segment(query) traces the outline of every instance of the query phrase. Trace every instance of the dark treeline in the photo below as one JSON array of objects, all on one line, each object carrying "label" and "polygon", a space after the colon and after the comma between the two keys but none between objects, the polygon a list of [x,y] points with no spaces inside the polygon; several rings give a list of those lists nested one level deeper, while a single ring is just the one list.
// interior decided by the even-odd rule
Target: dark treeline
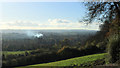
[{"label": "dark treeline", "polygon": [[103,51],[98,48],[94,46],[89,48],[79,49],[79,50],[75,48],[70,48],[66,46],[64,46],[56,52],[52,52],[51,50],[51,52],[41,53],[41,50],[37,50],[30,52],[25,52],[25,54],[21,54],[9,55],[4,55],[3,53],[3,67],[10,67],[23,66],[27,65],[36,64],[44,63],[53,62],[61,60],[69,59],[70,58],[82,56],[87,55],[98,53],[100,53]]}]

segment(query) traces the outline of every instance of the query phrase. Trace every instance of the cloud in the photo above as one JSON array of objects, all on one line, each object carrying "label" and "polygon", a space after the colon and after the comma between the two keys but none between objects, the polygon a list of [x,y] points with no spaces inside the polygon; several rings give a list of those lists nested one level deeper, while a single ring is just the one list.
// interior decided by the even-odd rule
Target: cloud
[{"label": "cloud", "polygon": [[99,30],[99,24],[94,23],[87,25],[84,23],[83,22],[79,23],[78,21],[74,22],[70,20],[62,19],[47,19],[49,20],[45,23],[41,23],[40,21],[20,21],[22,20],[7,22],[8,21],[4,22],[1,22],[0,25],[1,28],[0,29],[80,29],[95,30]]},{"label": "cloud", "polygon": [[94,30],[99,30],[99,24],[94,23],[87,25],[83,22],[81,22],[79,23],[78,21],[74,22],[69,20],[61,19],[48,19],[49,25],[46,26],[49,26],[53,28],[57,28],[70,29],[81,29]]},{"label": "cloud", "polygon": [[18,20],[18,21],[5,23],[9,26],[13,26],[24,27],[34,27],[39,26],[39,24],[31,21],[25,21]]},{"label": "cloud", "polygon": [[71,21],[63,19],[55,19],[51,20],[53,19],[48,19],[48,22],[53,23],[71,23]]}]

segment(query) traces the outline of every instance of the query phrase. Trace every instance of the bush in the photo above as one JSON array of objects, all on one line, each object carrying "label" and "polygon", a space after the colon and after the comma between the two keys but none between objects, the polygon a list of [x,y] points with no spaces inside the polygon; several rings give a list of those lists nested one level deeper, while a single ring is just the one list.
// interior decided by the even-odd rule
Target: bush
[{"label": "bush", "polygon": [[103,52],[107,52],[104,50],[106,50],[106,46],[107,44],[105,39],[103,42],[99,42],[96,46],[97,47],[103,51]]},{"label": "bush", "polygon": [[109,58],[109,62],[112,63],[113,63],[120,59],[120,46],[119,41],[120,43],[120,38],[118,34],[114,35],[109,38],[108,47],[108,52],[110,57]]},{"label": "bush", "polygon": [[75,48],[71,48],[64,46],[62,48],[58,50],[57,55],[58,55],[65,58],[69,58],[73,57],[80,56],[80,51],[79,50]]}]

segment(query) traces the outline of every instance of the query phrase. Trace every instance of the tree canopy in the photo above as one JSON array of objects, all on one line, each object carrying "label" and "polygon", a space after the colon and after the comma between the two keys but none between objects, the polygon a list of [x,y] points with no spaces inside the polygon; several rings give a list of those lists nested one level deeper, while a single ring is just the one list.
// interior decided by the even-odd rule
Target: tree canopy
[{"label": "tree canopy", "polygon": [[108,23],[112,23],[113,20],[117,19],[119,22],[120,18],[120,1],[118,2],[88,2],[84,4],[87,6],[88,11],[87,18],[86,16],[85,21],[88,21],[90,23],[96,19],[102,21],[103,22],[107,20],[110,22]]},{"label": "tree canopy", "polygon": [[87,5],[88,11],[87,17],[83,20],[86,21],[89,23],[91,23],[95,20],[100,20],[103,24],[101,27],[100,25],[101,29],[100,31],[106,31],[103,33],[109,35],[108,38],[109,41],[107,42],[108,48],[108,52],[110,56],[111,57],[109,61],[115,63],[113,62],[120,61],[120,56],[119,58],[120,54],[120,49],[119,45],[120,46],[118,42],[120,42],[119,38],[120,40],[120,1],[118,2],[89,2],[85,3],[86,7]]}]

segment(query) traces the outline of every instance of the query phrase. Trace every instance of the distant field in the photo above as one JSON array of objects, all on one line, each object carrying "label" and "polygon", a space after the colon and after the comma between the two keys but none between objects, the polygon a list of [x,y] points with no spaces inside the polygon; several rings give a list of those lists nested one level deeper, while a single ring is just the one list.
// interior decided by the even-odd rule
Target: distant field
[{"label": "distant field", "polygon": [[[12,55],[17,54],[23,54],[27,51],[3,51],[1,52],[5,55],[7,55],[14,54]],[[28,51],[26,52],[31,52],[29,51]]]},{"label": "distant field", "polygon": [[[19,68],[33,68],[37,67],[37,68],[41,66],[45,67],[43,66],[50,66],[48,67],[52,66],[50,67],[55,66],[81,66],[82,64],[82,66],[86,65],[90,65],[95,64],[97,60],[100,60],[105,58],[105,55],[107,55],[107,53],[103,53],[99,54],[96,54],[85,56],[73,58],[65,60],[58,61],[49,63],[38,64],[26,66],[20,67],[16,67]],[[103,61],[98,61],[99,63]]]},{"label": "distant field", "polygon": [[[3,51],[1,52],[5,55],[9,55],[13,54],[11,55],[20,54],[25,54],[25,52],[28,52],[29,53],[33,51],[37,51],[35,50],[27,50],[25,51]],[[47,48],[46,50],[44,49],[40,49],[42,53],[46,52],[49,52]],[[43,52],[43,51],[44,51],[45,52]]]}]

